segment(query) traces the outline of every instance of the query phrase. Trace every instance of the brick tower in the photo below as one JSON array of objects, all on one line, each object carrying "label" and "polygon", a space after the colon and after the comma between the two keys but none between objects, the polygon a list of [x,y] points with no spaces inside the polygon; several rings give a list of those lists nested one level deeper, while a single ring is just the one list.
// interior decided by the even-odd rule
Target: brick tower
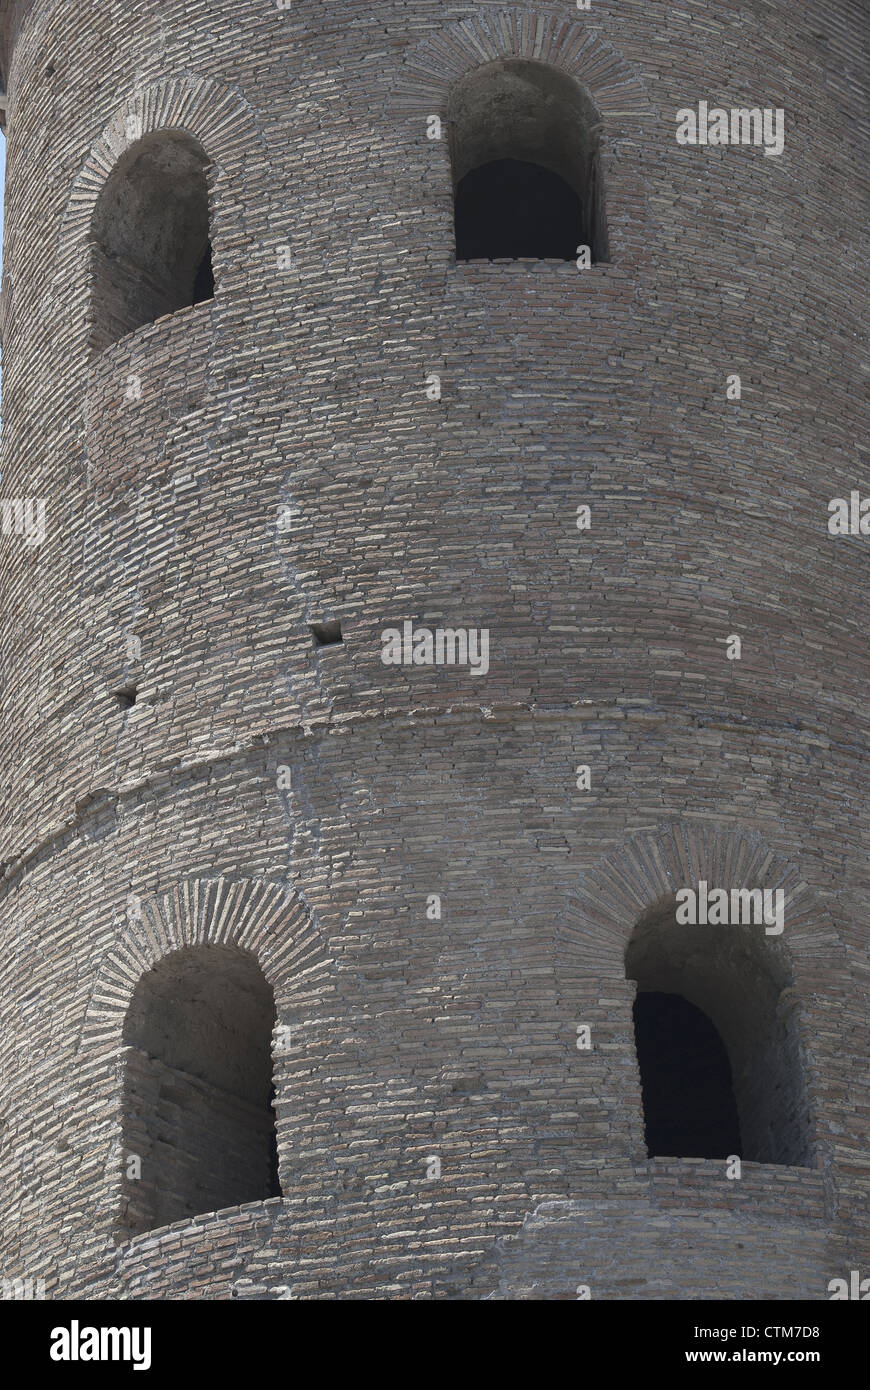
[{"label": "brick tower", "polygon": [[[8,171],[0,333],[3,350],[0,725],[4,794],[0,851],[0,1270],[5,1280],[42,1280],[46,1298],[825,1298],[833,1279],[870,1275],[868,1034],[867,558],[860,522],[867,470],[868,35],[864,0],[698,0],[694,6],[369,0],[1,0]],[[781,902],[781,918],[685,924],[678,905],[719,890],[737,903]],[[857,534],[831,529],[841,497]]]}]

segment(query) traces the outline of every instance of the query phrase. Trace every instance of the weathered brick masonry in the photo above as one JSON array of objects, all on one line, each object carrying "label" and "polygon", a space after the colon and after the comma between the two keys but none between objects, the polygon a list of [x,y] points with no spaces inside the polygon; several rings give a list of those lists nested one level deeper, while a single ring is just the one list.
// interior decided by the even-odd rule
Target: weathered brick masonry
[{"label": "weathered brick masonry", "polygon": [[[43,1276],[53,1297],[573,1297],[584,1283],[595,1298],[826,1297],[829,1279],[870,1270],[870,1135],[867,809],[869,538],[829,535],[828,500],[870,487],[867,448],[868,15],[864,0],[693,0],[678,6],[619,0],[526,4],[298,0],[284,13],[268,0],[4,0],[2,65],[9,102],[3,305],[3,496],[47,499],[46,543],[0,539],[0,757],[4,781],[0,897],[0,1266],[7,1277]],[[715,1160],[647,1158],[625,950],[636,924],[698,881],[787,888],[791,897],[778,957],[791,973],[812,1132],[808,1167],[748,1162],[738,1183]],[[122,1091],[141,1063],[122,1030],[137,983],[172,951],[199,942],[248,949],[266,974],[289,1045],[274,1048],[281,1195],[132,1235],[123,1168]],[[453,85],[481,64],[513,57],[552,65],[579,82],[599,113],[609,261],[582,273],[572,262],[455,263],[449,141],[427,139],[427,116],[447,112]],[[192,135],[207,156],[216,296],[92,350],[90,229],[103,185],[134,137],[164,129]],[[785,109],[786,149],[677,146],[674,113],[702,101]],[[490,670],[383,665],[380,633],[405,622],[490,630]],[[344,643],[316,648],[310,625],[340,620]],[[742,400],[726,400],[726,374],[741,373]],[[592,1051],[576,1048],[578,1022],[592,1026]],[[726,659],[725,637],[742,635],[742,659]],[[426,397],[428,374],[442,376],[442,400]]]}]

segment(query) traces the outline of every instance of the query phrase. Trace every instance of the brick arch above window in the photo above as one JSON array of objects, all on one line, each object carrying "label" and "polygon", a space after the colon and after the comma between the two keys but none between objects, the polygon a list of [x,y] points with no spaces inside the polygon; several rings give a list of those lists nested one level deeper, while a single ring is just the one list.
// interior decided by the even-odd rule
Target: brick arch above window
[{"label": "brick arch above window", "polygon": [[[654,231],[642,161],[650,156],[646,134],[662,122],[641,78],[620,52],[585,24],[547,10],[508,8],[475,14],[430,34],[406,54],[401,64],[391,71],[389,91],[384,93],[384,108],[412,124],[420,143],[429,148],[427,159],[433,174],[433,196],[440,176],[446,185],[452,181],[450,126],[451,92],[477,70],[518,61],[539,64],[571,78],[600,119],[593,132],[599,144],[598,193],[607,204],[608,262],[589,283],[603,283],[611,277],[624,281],[629,290],[650,268],[650,246]],[[426,139],[427,120],[434,114],[442,119],[442,138],[436,141]],[[486,270],[483,283],[492,283],[491,271]],[[618,157],[624,142],[626,158]]]},{"label": "brick arch above window", "polygon": [[[55,292],[81,285],[87,272],[87,257],[94,211],[107,180],[123,155],[147,136],[169,131],[189,136],[201,146],[210,162],[210,178],[215,189],[223,182],[241,187],[244,180],[261,182],[264,187],[272,187],[267,146],[254,111],[239,90],[197,75],[183,73],[169,76],[130,95],[117,110],[89,150],[70,191],[59,234],[54,277]],[[243,217],[242,200],[214,200],[212,234],[219,248],[233,218],[232,208],[238,204],[235,216]],[[264,166],[258,175],[256,165]]]},{"label": "brick arch above window", "polygon": [[682,887],[695,887],[702,879],[711,887],[783,889],[785,897],[785,928],[781,937],[767,937],[789,956],[798,990],[817,974],[819,964],[845,960],[843,947],[828,909],[810,889],[795,866],[776,854],[761,839],[722,828],[711,828],[675,821],[659,831],[632,836],[624,845],[581,876],[559,928],[560,940],[574,951],[580,949],[603,976],[624,977],[624,952],[638,921],[657,912]]},{"label": "brick arch above window", "polygon": [[390,104],[396,110],[425,115],[444,110],[451,87],[476,68],[501,59],[527,59],[547,64],[569,74],[588,91],[603,119],[615,125],[654,118],[657,114],[640,77],[621,54],[581,22],[565,18],[565,14],[507,7],[492,13],[479,13],[442,29],[421,41],[406,57],[391,91]]},{"label": "brick arch above window", "polygon": [[158,896],[128,899],[118,942],[105,956],[96,978],[83,1025],[82,1044],[88,1051],[114,1051],[122,1045],[123,1025],[136,986],[141,977],[169,954],[182,948],[203,944],[238,946],[253,954],[274,991],[279,1007],[310,1001],[312,1007],[331,992],[331,959],[306,907],[295,896],[274,885],[251,880],[206,879],[186,879],[171,890]]}]

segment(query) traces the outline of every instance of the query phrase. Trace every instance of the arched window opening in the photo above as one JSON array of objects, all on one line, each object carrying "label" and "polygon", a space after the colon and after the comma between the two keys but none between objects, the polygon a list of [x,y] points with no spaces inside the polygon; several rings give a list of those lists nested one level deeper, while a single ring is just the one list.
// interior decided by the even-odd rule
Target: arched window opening
[{"label": "arched window opening", "polygon": [[448,111],[454,190],[456,260],[529,258],[573,260],[580,245],[589,245],[593,263],[607,260],[607,242],[599,156],[600,122],[592,102],[577,83],[565,73],[526,59],[493,62],[467,75],[452,90]]},{"label": "arched window opening", "polygon": [[95,209],[92,227],[93,284],[91,346],[96,353],[136,329],[167,314],[209,299],[214,295],[205,153],[195,140],[178,132],[162,132],[143,137],[121,157],[105,184]]},{"label": "arched window opening", "polygon": [[128,1236],[200,1214],[280,1195],[274,1118],[271,1047],[275,1016],[274,994],[253,956],[237,948],[208,945],[182,949],[167,956],[138,982],[123,1029],[127,1052],[123,1108],[122,1229]]},{"label": "arched window opening", "polygon": [[779,940],[765,935],[763,926],[687,925],[677,923],[673,902],[646,915],[636,926],[626,953],[626,975],[637,983],[634,1025],[649,1156],[722,1158],[734,1153],[751,1162],[812,1167],[811,1130],[795,995],[788,956]]}]

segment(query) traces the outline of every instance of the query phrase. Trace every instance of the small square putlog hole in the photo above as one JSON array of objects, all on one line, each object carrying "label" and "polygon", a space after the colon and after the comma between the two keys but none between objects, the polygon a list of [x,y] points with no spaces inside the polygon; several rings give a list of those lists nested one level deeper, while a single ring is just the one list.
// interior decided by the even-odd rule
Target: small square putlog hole
[{"label": "small square putlog hole", "polygon": [[126,709],[130,708],[136,704],[137,696],[137,688],[132,685],[126,685],[116,689],[111,692],[119,707]]},{"label": "small square putlog hole", "polygon": [[343,639],[340,620],[323,622],[310,625],[310,630],[314,638],[315,646],[319,648],[343,643]]}]

